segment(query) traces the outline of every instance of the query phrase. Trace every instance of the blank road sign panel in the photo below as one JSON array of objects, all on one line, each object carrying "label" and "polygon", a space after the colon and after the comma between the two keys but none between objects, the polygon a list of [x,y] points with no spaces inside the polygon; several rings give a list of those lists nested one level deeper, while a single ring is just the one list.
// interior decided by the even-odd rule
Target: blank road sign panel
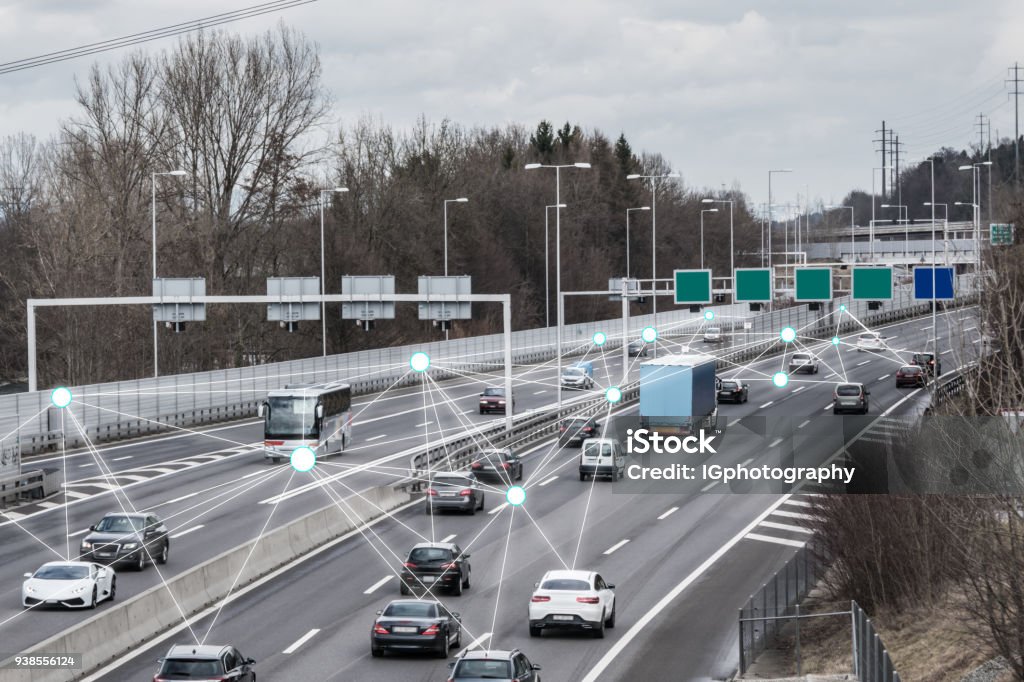
[{"label": "blank road sign panel", "polygon": [[745,268],[735,270],[735,302],[770,302],[772,298],[771,272],[769,268]]},{"label": "blank road sign panel", "polygon": [[699,269],[695,270],[674,270],[675,298],[675,304],[708,304],[712,302],[712,278],[710,269]]},{"label": "blank road sign panel", "polygon": [[853,273],[852,296],[854,300],[867,300],[876,301],[891,300],[893,296],[893,269],[886,267],[853,267]]},{"label": "blank road sign panel", "polygon": [[[934,267],[934,276],[932,266],[918,266],[913,269],[914,283],[914,298],[918,300],[950,300],[954,299],[954,278],[953,267]],[[933,280],[934,278],[935,291],[933,296]]]},{"label": "blank road sign panel", "polygon": [[795,268],[795,302],[817,302],[830,301],[832,297],[832,269],[827,267]]}]

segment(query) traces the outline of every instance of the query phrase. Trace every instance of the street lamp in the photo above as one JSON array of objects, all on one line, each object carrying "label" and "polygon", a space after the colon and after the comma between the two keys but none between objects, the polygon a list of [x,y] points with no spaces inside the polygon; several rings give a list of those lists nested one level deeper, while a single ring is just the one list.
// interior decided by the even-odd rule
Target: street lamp
[{"label": "street lamp", "polygon": [[[325,238],[324,234],[325,210],[326,195],[334,193],[345,192],[349,191],[347,187],[337,187],[333,188],[320,190],[320,238],[321,264],[320,293],[322,297],[325,293]],[[322,344],[322,356],[326,358],[326,325],[325,302],[321,299]]]},{"label": "street lamp", "polygon": [[634,211],[650,211],[650,206],[640,206],[642,207],[628,208],[626,210],[626,267],[627,265],[626,274],[626,278],[630,279],[630,229],[629,225],[630,213]]},{"label": "street lamp", "polygon": [[980,202],[978,185],[980,181],[980,166],[992,166],[992,161],[985,161],[968,165],[959,166],[957,170],[964,171],[968,170],[972,171],[972,204],[973,208],[972,221],[974,225],[975,233],[976,267],[976,283],[980,283],[979,279],[981,270],[980,239],[981,235],[980,220]]},{"label": "street lamp", "polygon": [[[898,214],[897,223],[904,219],[901,217],[904,215],[903,210],[908,208],[906,205],[892,204],[881,204],[880,208],[897,208]],[[909,213],[907,210],[907,218],[904,222],[905,230],[905,251],[904,258],[908,259],[909,237]]]},{"label": "street lamp", "polygon": [[[935,234],[935,168],[936,156],[931,156],[926,159],[930,165],[930,173],[931,201],[926,203],[931,209],[931,230],[932,252],[932,311],[933,353],[936,360],[935,367],[938,368],[938,361],[939,353],[937,343],[937,305],[936,298],[937,272]],[[943,161],[943,157],[939,157],[939,163]]]},{"label": "street lamp", "polygon": [[549,290],[549,257],[548,234],[548,223],[549,209],[554,208],[566,208],[566,204],[558,204],[554,205],[549,205],[545,206],[545,312],[546,328],[550,327],[549,308],[550,297]]},{"label": "street lamp", "polygon": [[449,203],[467,203],[469,198],[463,197],[455,199],[448,199],[444,200],[444,275],[448,277],[448,248],[447,229],[448,225],[447,220],[447,207]]},{"label": "street lamp", "polygon": [[830,205],[825,207],[827,210],[846,209],[851,211],[850,219],[851,237],[851,263],[856,263],[855,246],[855,236],[854,213],[854,207],[847,205]]},{"label": "street lamp", "polygon": [[[657,330],[657,283],[656,258],[656,180],[660,179],[677,178],[681,176],[676,172],[670,172],[665,174],[653,175],[630,174],[626,176],[626,180],[646,179],[650,180],[652,199],[651,205],[652,219],[652,323]],[[657,357],[657,343],[652,344],[653,357]]]},{"label": "street lamp", "polygon": [[708,212],[718,212],[718,208],[712,208],[710,209],[702,209],[700,217],[700,268],[704,270],[704,214]]},{"label": "street lamp", "polygon": [[[173,170],[168,172],[158,172],[152,173],[151,183],[152,185],[152,278],[154,282],[157,278],[157,245],[156,222],[156,180],[157,176],[184,176],[188,174],[183,170]],[[154,375],[155,378],[159,376],[158,353],[158,323],[154,318],[153,325],[153,349],[154,355],[153,359]]]},{"label": "street lamp", "polygon": [[730,211],[730,279],[733,289],[733,300],[735,297],[735,267],[734,256],[735,252],[734,247],[734,219],[734,200],[724,200],[709,198],[704,198],[701,203],[728,203]]},{"label": "street lamp", "polygon": [[[542,168],[554,168],[556,172],[556,295],[556,315],[557,319],[556,332],[556,341],[557,377],[561,378],[562,340],[562,331],[564,312],[562,302],[560,280],[560,210],[563,205],[560,200],[560,169],[565,168],[572,168],[589,169],[592,165],[582,162],[572,164],[554,165],[535,163],[525,164],[525,170],[532,170]],[[562,405],[562,392],[560,386],[557,392],[557,407],[560,412]]]},{"label": "street lamp", "polygon": [[875,176],[877,171],[887,171],[893,168],[890,166],[883,166],[881,167],[874,167],[872,170],[872,183],[871,206],[871,221],[869,224],[869,234],[871,261],[874,262],[874,225],[876,220],[875,209],[875,202],[876,198],[875,189]]},{"label": "street lamp", "polygon": [[768,232],[768,267],[772,268],[772,248],[771,244],[772,230],[772,175],[776,173],[792,173],[792,169],[787,168],[785,169],[774,169],[768,171],[768,224],[767,228]]}]

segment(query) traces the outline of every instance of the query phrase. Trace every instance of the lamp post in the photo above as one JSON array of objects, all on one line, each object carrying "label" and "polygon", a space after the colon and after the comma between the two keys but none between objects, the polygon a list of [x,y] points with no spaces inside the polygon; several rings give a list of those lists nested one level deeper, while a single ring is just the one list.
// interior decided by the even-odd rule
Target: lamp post
[{"label": "lamp post", "polygon": [[704,214],[708,212],[718,212],[718,208],[712,208],[710,209],[702,209],[700,213],[700,268],[704,270]]},{"label": "lamp post", "polygon": [[559,385],[557,393],[557,406],[560,413],[562,401],[560,381],[562,364],[561,365],[562,345],[562,332],[564,313],[562,301],[560,281],[560,212],[562,204],[560,198],[560,169],[566,168],[590,169],[590,163],[578,162],[573,164],[554,165],[535,163],[525,164],[525,170],[532,170],[542,168],[554,168],[556,172],[556,296],[556,316],[557,320],[556,331],[556,344],[557,372],[556,381]]},{"label": "lamp post", "polygon": [[[932,304],[933,353],[935,358],[935,367],[938,368],[938,361],[939,353],[937,345],[937,318],[936,285],[937,283],[936,272],[937,265],[936,260],[935,223],[935,167],[936,157],[932,156],[926,159],[930,164],[930,173],[931,201],[927,203],[931,210],[931,230],[932,252],[932,291],[933,295]],[[938,160],[942,162],[942,156]]]},{"label": "lamp post", "polygon": [[[157,244],[156,221],[156,180],[157,176],[184,176],[188,174],[183,170],[174,170],[167,172],[158,172],[152,173],[151,183],[152,187],[152,277],[154,281],[157,279]],[[158,349],[158,323],[154,318],[153,325],[153,370],[155,378],[159,376]]]},{"label": "lamp post", "polygon": [[980,180],[980,166],[992,166],[992,161],[985,161],[968,165],[959,166],[957,170],[964,171],[968,170],[972,171],[972,205],[973,209],[972,218],[975,234],[976,266],[976,282],[980,288],[981,261],[980,248],[981,241],[979,184]]},{"label": "lamp post", "polygon": [[463,197],[455,199],[448,199],[444,200],[444,275],[448,277],[448,248],[447,229],[448,225],[447,218],[447,207],[449,203],[467,203],[469,198]]},{"label": "lamp post", "polygon": [[[333,188],[320,190],[320,251],[321,259],[320,294],[324,296],[325,290],[325,232],[324,228],[325,220],[325,210],[326,196],[333,193],[348,192],[348,187],[337,187]],[[325,302],[321,300],[322,344],[322,357],[326,357],[326,325]]]},{"label": "lamp post", "polygon": [[735,266],[734,257],[735,253],[734,246],[734,200],[725,200],[709,198],[704,198],[701,203],[728,203],[730,215],[730,279],[733,289],[733,299],[735,296]]},{"label": "lamp post", "polygon": [[626,278],[630,279],[630,226],[629,228],[630,213],[634,211],[650,211],[650,206],[640,206],[642,207],[628,208],[626,210]]},{"label": "lamp post", "polygon": [[871,221],[869,224],[869,231],[870,251],[872,262],[874,262],[874,225],[876,220],[875,209],[876,190],[875,187],[875,176],[877,171],[884,171],[891,170],[892,166],[883,166],[881,167],[874,167],[872,170],[872,183],[871,206]]},{"label": "lamp post", "polygon": [[[903,221],[904,209],[908,209],[906,205],[892,204],[881,204],[880,208],[897,208],[898,212],[897,222]],[[907,212],[907,218],[904,222],[905,229],[904,254],[905,259],[908,258],[909,240],[909,212]]]},{"label": "lamp post", "polygon": [[923,206],[939,207],[943,207],[943,242],[945,258],[945,265],[949,266],[948,259],[948,236],[947,232],[948,228],[948,203],[942,203],[924,202]]},{"label": "lamp post", "polygon": [[772,248],[771,244],[772,238],[772,175],[776,173],[792,173],[792,169],[774,169],[768,171],[768,224],[767,228],[768,232],[767,240],[768,254],[768,267],[772,268]]},{"label": "lamp post", "polygon": [[855,236],[854,213],[854,207],[847,205],[830,205],[825,207],[827,210],[845,209],[850,210],[851,246],[851,263],[856,263],[855,246]]},{"label": "lamp post", "polygon": [[549,205],[545,206],[545,314],[546,328],[550,327],[549,306],[550,301],[549,286],[549,265],[548,224],[549,209],[554,208],[565,208],[566,204],[557,204],[555,205]]},{"label": "lamp post", "polygon": [[[657,329],[657,282],[656,259],[656,190],[657,186],[656,181],[659,179],[680,178],[680,174],[676,172],[670,172],[665,174],[653,175],[630,174],[626,176],[626,180],[645,179],[650,180],[652,199],[651,205],[652,219],[652,313],[653,326]],[[657,342],[652,345],[652,357],[657,357]]]}]

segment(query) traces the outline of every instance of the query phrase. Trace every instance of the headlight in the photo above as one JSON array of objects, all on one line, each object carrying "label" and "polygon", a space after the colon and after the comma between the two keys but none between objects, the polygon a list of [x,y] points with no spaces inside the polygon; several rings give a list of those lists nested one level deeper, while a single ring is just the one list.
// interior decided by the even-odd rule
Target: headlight
[{"label": "headlight", "polygon": [[32,593],[36,592],[36,589],[34,587],[30,586],[26,586],[25,588],[27,593]]},{"label": "headlight", "polygon": [[92,549],[92,543],[87,541],[83,541],[81,544],[81,550],[86,551],[88,551]]},{"label": "headlight", "polygon": [[499,400],[498,403],[499,405],[503,405],[507,403],[506,402],[505,400]]},{"label": "headlight", "polygon": [[129,550],[136,548],[139,544],[135,542],[130,542],[128,543],[124,543],[121,548]]},{"label": "headlight", "polygon": [[88,587],[85,585],[81,585],[73,589],[72,593],[74,594],[78,594],[85,591]]}]

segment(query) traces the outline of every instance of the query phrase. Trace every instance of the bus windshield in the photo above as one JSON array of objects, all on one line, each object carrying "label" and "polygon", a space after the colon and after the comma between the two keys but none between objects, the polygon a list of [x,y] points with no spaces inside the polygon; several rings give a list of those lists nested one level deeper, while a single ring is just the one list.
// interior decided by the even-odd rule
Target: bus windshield
[{"label": "bus windshield", "polygon": [[319,438],[319,429],[315,415],[315,407],[318,400],[314,397],[292,397],[269,397],[267,402],[269,407],[269,412],[265,427],[265,437],[269,439],[297,440]]}]

